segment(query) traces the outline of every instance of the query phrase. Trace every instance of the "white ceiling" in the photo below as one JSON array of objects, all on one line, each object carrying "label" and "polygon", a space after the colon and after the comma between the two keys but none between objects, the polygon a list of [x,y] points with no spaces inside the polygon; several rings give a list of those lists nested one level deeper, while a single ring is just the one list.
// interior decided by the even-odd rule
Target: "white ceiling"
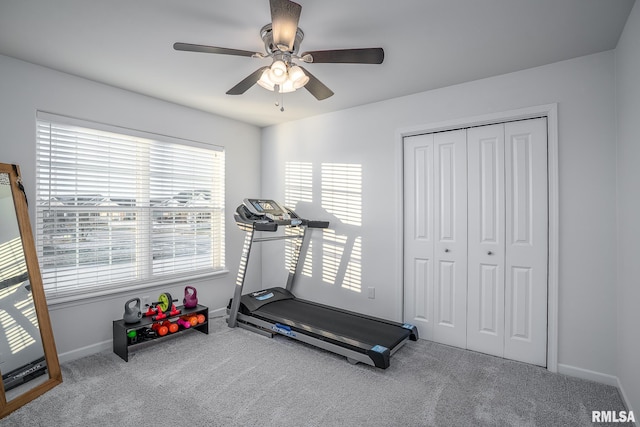
[{"label": "white ceiling", "polygon": [[275,94],[256,85],[240,96],[225,95],[227,90],[258,68],[269,64],[270,60],[176,51],[171,47],[175,41],[263,52],[259,29],[270,21],[269,0],[204,1],[192,0],[0,0],[0,54],[6,55],[100,82],[257,125],[264,126],[537,66],[614,48],[635,0],[325,0],[321,1],[299,0],[302,10],[299,26],[306,33],[300,51],[347,48],[382,47],[386,51],[383,65],[309,64],[305,67],[336,93],[334,97],[318,102],[306,89],[284,95],[284,113],[274,106]]}]

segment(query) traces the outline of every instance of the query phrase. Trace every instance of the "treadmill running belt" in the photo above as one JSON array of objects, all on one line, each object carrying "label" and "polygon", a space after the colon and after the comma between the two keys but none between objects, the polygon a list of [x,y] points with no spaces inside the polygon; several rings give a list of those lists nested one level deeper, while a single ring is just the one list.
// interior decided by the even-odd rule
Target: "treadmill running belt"
[{"label": "treadmill running belt", "polygon": [[326,338],[348,343],[365,351],[376,345],[381,345],[391,350],[408,338],[411,331],[402,327],[375,320],[340,310],[296,299],[288,299],[269,303],[252,312],[252,316],[262,317],[269,320],[287,325],[301,330],[314,332]]}]

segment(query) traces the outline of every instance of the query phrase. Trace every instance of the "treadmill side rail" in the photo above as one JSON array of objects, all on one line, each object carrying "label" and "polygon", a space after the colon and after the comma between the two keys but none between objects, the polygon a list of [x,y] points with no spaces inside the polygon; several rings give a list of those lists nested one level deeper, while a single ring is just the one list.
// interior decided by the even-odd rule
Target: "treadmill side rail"
[{"label": "treadmill side rail", "polygon": [[300,333],[297,333],[293,335],[280,332],[272,327],[274,324],[255,317],[238,313],[238,326],[265,335],[269,332],[285,336],[288,338],[303,342],[328,351],[368,365],[384,369],[390,367],[390,354],[387,349],[387,357],[377,355],[372,357],[368,354],[357,352],[341,346]]}]

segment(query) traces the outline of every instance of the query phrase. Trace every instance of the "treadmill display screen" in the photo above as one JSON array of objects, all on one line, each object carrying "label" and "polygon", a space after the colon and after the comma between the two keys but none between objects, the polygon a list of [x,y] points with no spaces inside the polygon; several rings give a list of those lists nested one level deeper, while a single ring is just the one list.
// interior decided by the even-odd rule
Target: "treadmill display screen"
[{"label": "treadmill display screen", "polygon": [[254,215],[265,216],[273,220],[280,220],[289,219],[289,215],[285,209],[275,201],[267,199],[245,199],[244,204]]},{"label": "treadmill display screen", "polygon": [[251,202],[258,212],[263,212],[267,211],[267,212],[276,210],[272,204],[268,201],[257,201],[255,200]]}]

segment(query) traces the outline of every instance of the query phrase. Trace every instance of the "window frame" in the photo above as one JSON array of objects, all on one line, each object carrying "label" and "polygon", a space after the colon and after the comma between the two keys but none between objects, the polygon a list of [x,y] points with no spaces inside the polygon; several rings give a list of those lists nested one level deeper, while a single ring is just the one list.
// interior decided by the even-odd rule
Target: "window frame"
[{"label": "window frame", "polygon": [[[44,277],[46,269],[43,265],[43,255],[44,217],[40,194],[42,163],[40,159],[41,145],[39,130],[42,122],[56,125],[77,127],[117,134],[126,138],[148,140],[168,146],[182,146],[208,150],[217,153],[218,159],[212,161],[212,165],[216,164],[218,168],[215,172],[215,191],[209,196],[213,199],[205,209],[211,209],[211,222],[209,223],[211,236],[210,256],[219,260],[218,264],[213,260],[210,268],[203,268],[192,271],[180,271],[169,274],[163,273],[156,273],[125,281],[117,281],[104,286],[94,283],[72,289],[67,289],[45,284],[45,289],[49,302],[57,304],[71,301],[88,299],[149,288],[224,275],[228,273],[226,251],[225,197],[226,187],[226,154],[223,146],[201,142],[86,120],[41,111],[37,111],[35,123],[36,129],[36,198],[35,202],[36,220],[35,233],[40,266]],[[149,246],[142,262],[142,268],[154,268],[153,252]],[[148,220],[142,233],[151,235],[153,232],[154,220]],[[146,209],[150,215],[157,208],[150,204],[144,207],[136,206],[141,212]],[[138,241],[132,251],[139,252]],[[149,178],[147,191],[153,185]],[[137,269],[140,262],[137,258],[134,262]],[[197,189],[188,187],[189,191]],[[81,265],[76,265],[78,271]],[[180,259],[172,256],[173,260]]]}]

